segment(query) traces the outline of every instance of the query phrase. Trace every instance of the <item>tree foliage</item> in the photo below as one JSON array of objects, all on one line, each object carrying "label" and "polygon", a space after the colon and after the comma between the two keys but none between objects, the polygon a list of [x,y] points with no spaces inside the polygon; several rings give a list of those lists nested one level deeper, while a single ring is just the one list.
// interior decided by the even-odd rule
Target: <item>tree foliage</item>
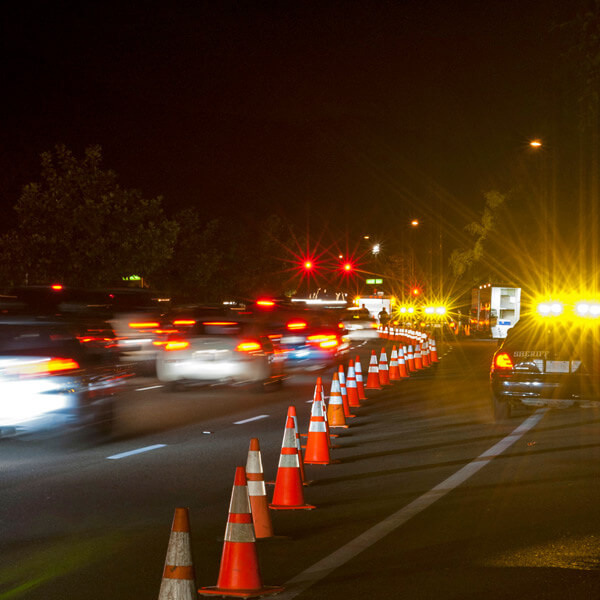
[{"label": "tree foliage", "polygon": [[481,220],[469,223],[464,229],[474,241],[468,248],[456,249],[451,253],[450,262],[455,277],[473,276],[476,267],[481,266],[489,271],[492,261],[486,259],[486,241],[496,229],[497,212],[504,205],[506,197],[498,191],[489,191],[484,194],[485,202]]},{"label": "tree foliage", "polygon": [[46,282],[56,279],[75,285],[97,285],[116,284],[125,275],[137,274],[150,279],[170,258],[177,234],[177,224],[166,219],[162,211],[161,198],[146,199],[139,190],[121,188],[114,171],[101,169],[102,154],[100,146],[91,146],[85,149],[83,158],[77,158],[65,145],[57,145],[53,151],[42,153],[40,181],[25,186],[15,207],[18,220],[17,230],[3,237],[1,246],[4,255],[17,252],[20,275],[11,274],[22,282]]}]

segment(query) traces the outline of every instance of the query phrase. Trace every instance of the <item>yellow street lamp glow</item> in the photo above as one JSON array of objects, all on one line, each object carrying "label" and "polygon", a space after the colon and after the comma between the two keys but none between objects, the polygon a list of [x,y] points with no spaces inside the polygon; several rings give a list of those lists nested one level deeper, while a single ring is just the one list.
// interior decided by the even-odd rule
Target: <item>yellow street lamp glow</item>
[{"label": "yellow street lamp glow", "polygon": [[414,227],[420,226],[419,225],[419,220],[417,219],[413,219],[411,222],[411,226]]},{"label": "yellow street lamp glow", "polygon": [[542,142],[538,139],[530,141],[530,146],[534,148],[538,148],[542,146]]}]

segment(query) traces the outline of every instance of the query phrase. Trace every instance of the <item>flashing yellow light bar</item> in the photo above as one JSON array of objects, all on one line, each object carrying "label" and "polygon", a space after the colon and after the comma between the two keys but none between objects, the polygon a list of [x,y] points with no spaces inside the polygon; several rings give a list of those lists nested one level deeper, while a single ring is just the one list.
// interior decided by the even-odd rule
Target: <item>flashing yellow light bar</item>
[{"label": "flashing yellow light bar", "polygon": [[596,318],[600,317],[600,303],[583,301],[576,304],[575,308],[575,312],[579,317],[588,318]]},{"label": "flashing yellow light bar", "polygon": [[424,313],[427,315],[431,315],[444,316],[446,313],[446,307],[442,306],[428,306],[424,308]]},{"label": "flashing yellow light bar", "polygon": [[552,301],[548,302],[542,302],[537,305],[537,313],[543,317],[555,317],[559,316],[563,313],[564,309],[564,305],[560,302],[556,301]]}]

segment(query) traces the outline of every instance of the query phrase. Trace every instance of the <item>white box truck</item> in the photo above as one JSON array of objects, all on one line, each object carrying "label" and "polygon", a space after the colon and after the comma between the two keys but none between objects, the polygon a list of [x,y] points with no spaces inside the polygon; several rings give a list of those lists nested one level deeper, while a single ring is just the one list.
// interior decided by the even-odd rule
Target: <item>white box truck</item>
[{"label": "white box truck", "polygon": [[481,335],[496,338],[505,338],[509,329],[516,324],[520,316],[521,288],[498,285],[486,284],[472,289],[472,296],[470,322],[470,335]]}]

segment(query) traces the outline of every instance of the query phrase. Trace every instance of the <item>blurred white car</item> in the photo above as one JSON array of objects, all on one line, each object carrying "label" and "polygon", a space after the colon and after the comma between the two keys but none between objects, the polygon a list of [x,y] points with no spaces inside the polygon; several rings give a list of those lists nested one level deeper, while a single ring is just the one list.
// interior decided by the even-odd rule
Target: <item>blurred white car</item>
[{"label": "blurred white car", "polygon": [[113,331],[104,323],[83,323],[65,320],[58,317],[15,316],[1,315],[0,323],[0,436],[80,429],[96,434],[109,434],[113,422],[114,396],[123,386],[129,374],[119,367]]},{"label": "blurred white car", "polygon": [[372,316],[366,312],[358,308],[353,308],[347,310],[343,315],[341,320],[347,332],[347,337],[352,340],[366,340],[378,338],[378,327],[377,320]]},{"label": "blurred white car", "polygon": [[158,379],[174,390],[184,385],[196,383],[257,384],[261,387],[273,383],[279,383],[283,380],[285,357],[284,353],[274,347],[267,334],[255,324],[233,319],[210,319],[198,321],[187,326],[184,331],[166,334],[154,343],[158,350],[156,361],[156,371]]}]

